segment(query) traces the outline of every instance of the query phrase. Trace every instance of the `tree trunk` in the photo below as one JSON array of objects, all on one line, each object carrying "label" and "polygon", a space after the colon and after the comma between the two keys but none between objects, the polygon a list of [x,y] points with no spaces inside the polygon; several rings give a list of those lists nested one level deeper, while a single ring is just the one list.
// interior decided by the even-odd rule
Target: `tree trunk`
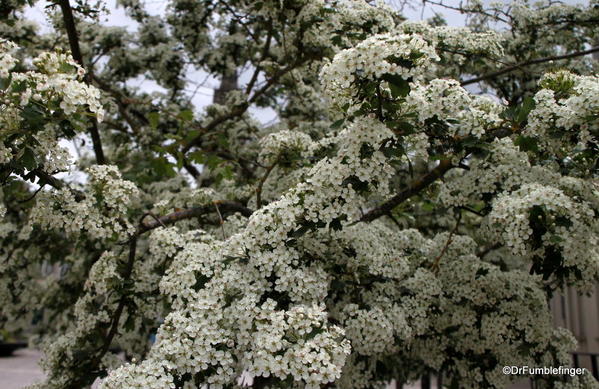
[{"label": "tree trunk", "polygon": [[218,104],[224,104],[225,102],[227,93],[238,88],[238,76],[236,72],[231,73],[233,74],[227,74],[223,75],[219,88],[215,90],[213,98],[213,103]]}]

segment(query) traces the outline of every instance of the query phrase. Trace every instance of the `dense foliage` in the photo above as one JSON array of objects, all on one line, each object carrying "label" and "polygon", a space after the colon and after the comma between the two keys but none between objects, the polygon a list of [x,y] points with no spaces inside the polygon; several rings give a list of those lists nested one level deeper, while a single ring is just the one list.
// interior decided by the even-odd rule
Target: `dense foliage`
[{"label": "dense foliage", "polygon": [[[1,193],[0,326],[14,334],[28,334],[43,350],[47,380],[39,388],[82,388],[101,378],[100,388],[233,388],[250,385],[263,388],[383,388],[392,378],[407,382],[429,371],[442,371],[450,388],[505,388],[513,378],[502,373],[503,366],[567,366],[576,341],[568,331],[553,327],[546,300],[567,286],[587,293],[599,279],[599,81],[593,47],[599,40],[599,2],[576,7],[559,3],[465,4],[461,10],[469,15],[467,27],[447,27],[439,17],[427,22],[408,21],[391,8],[359,0],[170,0],[165,12],[153,13],[140,0],[118,0],[131,22],[128,27],[102,23],[106,10],[97,2],[52,0],[46,9],[52,27],[43,33],[22,12],[35,1],[9,0],[0,4],[0,164]],[[535,376],[538,386],[551,388],[597,388],[597,382],[588,374],[580,376]],[[219,84],[212,104],[198,107],[195,95],[206,79]],[[257,119],[270,110],[277,118],[266,123]]]}]

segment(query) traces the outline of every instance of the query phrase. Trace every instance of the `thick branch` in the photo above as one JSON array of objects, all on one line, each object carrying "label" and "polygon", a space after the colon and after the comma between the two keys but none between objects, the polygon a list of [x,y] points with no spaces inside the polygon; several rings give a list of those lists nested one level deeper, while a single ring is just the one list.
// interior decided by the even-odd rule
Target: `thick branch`
[{"label": "thick branch", "polygon": [[389,213],[397,206],[414,195],[420,192],[445,174],[449,170],[453,167],[449,159],[444,159],[440,161],[439,165],[421,178],[409,186],[409,188],[396,195],[386,202],[366,213],[360,220],[363,222],[369,222],[374,220]]},{"label": "thick branch", "polygon": [[49,185],[58,190],[59,190],[65,187],[66,185],[64,182],[45,172],[41,170],[37,169],[32,171],[33,174],[39,178],[42,183],[45,183]]},{"label": "thick branch", "polygon": [[[59,0],[59,5],[61,9],[72,55],[74,60],[82,67],[84,67],[83,59],[80,48],[78,36],[72,11],[69,0]],[[91,125],[89,129],[92,140],[93,147],[97,163],[100,164],[106,164],[106,159],[103,150],[96,121],[91,120]]]},{"label": "thick branch", "polygon": [[179,221],[196,217],[212,212],[216,209],[214,207],[216,204],[222,213],[227,214],[238,212],[244,216],[249,217],[254,211],[239,203],[231,201],[215,201],[215,202],[202,206],[177,211],[161,217],[141,223],[136,234],[138,236],[148,231],[152,230],[161,226],[173,224]]},{"label": "thick branch", "polygon": [[599,52],[599,47],[595,47],[588,50],[557,56],[544,57],[522,62],[517,64],[506,67],[497,71],[461,82],[462,87],[463,86],[479,82],[486,80],[495,78],[504,74],[509,73],[523,67],[536,64],[548,62],[556,60],[562,60],[586,55],[591,54],[595,52]]},{"label": "thick branch", "polygon": [[68,38],[71,51],[73,58],[79,65],[83,67],[84,65],[81,52],[75,23],[73,14],[70,5],[69,0],[59,0],[59,5],[61,9],[63,15],[63,19]]}]

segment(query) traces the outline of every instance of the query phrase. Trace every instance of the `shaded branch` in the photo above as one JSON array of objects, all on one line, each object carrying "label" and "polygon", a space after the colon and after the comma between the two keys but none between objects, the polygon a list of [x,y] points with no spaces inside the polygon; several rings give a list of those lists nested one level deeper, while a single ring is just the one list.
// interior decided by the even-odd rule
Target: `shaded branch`
[{"label": "shaded branch", "polygon": [[249,217],[254,211],[239,203],[232,201],[216,201],[203,206],[186,209],[174,212],[140,224],[135,236],[138,236],[146,232],[165,225],[170,225],[182,220],[200,216],[214,211],[216,206],[218,206],[219,211],[225,214],[229,214],[237,212],[241,213],[244,217]]},{"label": "shaded branch", "polygon": [[69,0],[59,0],[58,3],[61,9],[63,16],[63,20],[67,34],[71,51],[73,58],[80,66],[84,67],[83,59],[81,54],[77,31],[71,6],[70,5]]},{"label": "shaded branch", "polygon": [[[124,293],[120,299],[114,314],[109,331],[104,341],[103,347],[101,348],[100,352],[96,357],[96,363],[100,363],[102,358],[109,349],[113,339],[117,332],[119,322],[125,307],[126,299],[127,299]],[[129,244],[129,250],[128,259],[124,271],[122,275],[123,283],[126,283],[131,277],[136,255],[137,237],[134,237]]]},{"label": "shaded branch", "polygon": [[267,56],[270,49],[271,42],[273,35],[272,24],[271,22],[270,27],[265,44],[263,48],[263,53],[262,51],[261,57],[251,78],[246,88],[246,94],[249,94],[252,90],[256,81],[261,70],[260,63],[265,60]]},{"label": "shaded branch", "polygon": [[40,181],[37,183],[41,186],[46,184],[58,190],[65,188],[69,189],[77,202],[85,198],[84,193],[78,190],[72,188],[68,186],[68,184],[43,171],[39,169],[35,169],[29,173],[36,176]]},{"label": "shaded branch", "polygon": [[[155,216],[151,213],[144,214],[140,220],[138,228],[128,241],[129,249],[128,257],[121,275],[124,285],[130,281],[133,271],[136,256],[137,242],[140,235],[161,226],[172,224],[178,221],[195,217],[211,212],[215,209],[222,221],[221,209],[227,212],[240,212],[248,217],[254,212],[238,203],[230,201],[215,201],[207,205],[179,211],[160,217]],[[113,313],[108,330],[98,351],[91,361],[89,366],[93,369],[97,369],[101,362],[103,357],[109,350],[113,340],[117,334],[122,315],[127,304],[128,296],[125,291],[120,297],[118,301],[117,306]],[[74,389],[81,387],[81,382],[77,381],[72,383],[67,388]],[[147,216],[151,216],[152,220],[148,222],[143,222]]]},{"label": "shaded branch", "polygon": [[359,221],[365,222],[369,222],[388,214],[397,206],[414,195],[420,192],[441,177],[454,166],[449,159],[444,159],[440,161],[439,165],[415,182],[410,185],[409,188],[401,192],[382,204],[366,213]]},{"label": "shaded branch", "polygon": [[572,53],[564,55],[554,56],[539,58],[522,62],[517,64],[506,67],[497,71],[461,82],[462,87],[463,86],[479,82],[486,80],[495,78],[504,74],[509,73],[525,66],[533,65],[556,60],[562,60],[586,55],[591,54],[595,52],[599,52],[599,47],[595,47],[588,50]]}]

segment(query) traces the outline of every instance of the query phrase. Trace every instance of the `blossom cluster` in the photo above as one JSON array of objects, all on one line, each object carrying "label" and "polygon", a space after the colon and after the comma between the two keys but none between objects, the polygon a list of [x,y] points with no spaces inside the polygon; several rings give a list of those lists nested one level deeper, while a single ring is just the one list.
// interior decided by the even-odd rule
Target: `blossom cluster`
[{"label": "blossom cluster", "polygon": [[406,109],[410,112],[416,113],[417,122],[421,127],[429,120],[434,120],[444,123],[447,127],[447,134],[455,138],[464,138],[470,135],[480,138],[489,129],[495,128],[502,120],[499,115],[502,111],[502,107],[490,98],[485,96],[473,96],[460,86],[457,80],[435,79],[426,84],[413,87],[407,98]]},{"label": "blossom cluster", "polygon": [[309,135],[296,131],[283,130],[282,131],[270,134],[261,140],[261,148],[259,160],[263,165],[268,166],[279,161],[280,159],[292,161],[298,157],[306,157],[312,145],[312,141]]},{"label": "blossom cluster", "polygon": [[84,233],[89,235],[100,241],[123,238],[133,233],[136,227],[128,221],[127,214],[130,208],[134,205],[139,190],[132,182],[123,180],[117,166],[105,165],[99,165],[88,168],[89,181],[86,185],[86,190],[80,193],[67,188],[54,191],[40,192],[36,200],[36,204],[30,215],[30,222],[32,226],[38,226],[44,229],[63,231],[69,235],[76,237]]},{"label": "blossom cluster", "polygon": [[[396,75],[406,80],[411,79],[420,80],[439,58],[433,47],[419,35],[397,34],[388,33],[373,36],[361,42],[353,48],[343,50],[336,55],[331,63],[324,66],[321,71],[321,78],[326,95],[340,107],[352,102],[352,98],[360,90],[358,81],[362,79],[371,80],[379,79],[386,74]],[[410,66],[403,66],[408,62]]]},{"label": "blossom cluster", "polygon": [[590,151],[599,140],[599,125],[595,119],[599,113],[599,76],[578,76],[566,71],[559,72],[546,74],[540,81],[541,90],[535,94],[535,108],[530,112],[528,124],[524,133],[538,141],[539,145],[551,153],[563,158],[567,157],[574,158],[588,150]]},{"label": "blossom cluster", "polygon": [[[83,69],[67,54],[52,52],[43,52],[32,60],[35,69],[23,72],[16,69],[17,64],[24,66],[16,57],[17,45],[2,39],[0,43],[0,102],[1,106],[0,125],[2,129],[0,147],[0,163],[6,164],[12,161],[17,166],[31,170],[41,167],[50,172],[66,170],[69,164],[68,152],[57,143],[60,138],[70,138],[85,124],[86,116],[90,115],[100,122],[105,114],[100,99],[100,93],[98,89],[83,82]],[[18,167],[16,173],[23,173]]]},{"label": "blossom cluster", "polygon": [[570,197],[559,188],[534,183],[522,185],[519,189],[509,194],[498,196],[489,215],[488,222],[491,233],[497,235],[513,254],[541,262],[536,269],[547,278],[553,274],[560,283],[564,281],[577,285],[581,289],[587,289],[591,287],[599,275],[599,257],[597,235],[599,228],[596,218],[596,210],[583,200]]}]

